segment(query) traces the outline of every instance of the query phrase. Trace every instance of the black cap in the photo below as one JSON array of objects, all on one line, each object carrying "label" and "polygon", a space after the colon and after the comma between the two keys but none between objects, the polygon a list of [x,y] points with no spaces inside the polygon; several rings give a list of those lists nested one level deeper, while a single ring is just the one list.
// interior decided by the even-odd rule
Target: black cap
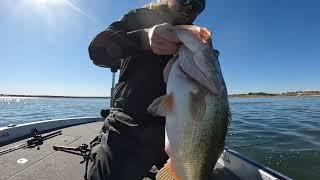
[{"label": "black cap", "polygon": [[178,0],[178,2],[184,5],[191,5],[193,9],[194,9],[199,13],[201,13],[205,8],[206,4],[206,0]]},{"label": "black cap", "polygon": [[203,6],[200,12],[201,12],[205,9],[206,5],[206,0],[197,0],[200,1],[201,4],[202,2]]}]

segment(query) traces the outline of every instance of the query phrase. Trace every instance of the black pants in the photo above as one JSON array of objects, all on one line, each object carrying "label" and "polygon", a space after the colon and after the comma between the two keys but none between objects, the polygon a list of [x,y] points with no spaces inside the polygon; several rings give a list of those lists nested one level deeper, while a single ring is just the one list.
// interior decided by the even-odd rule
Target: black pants
[{"label": "black pants", "polygon": [[[151,123],[147,125],[129,126],[128,125],[118,121],[113,121],[111,122],[106,122],[111,128],[107,131],[101,133],[98,141],[91,151],[91,159],[88,165],[88,180],[140,180],[148,175],[148,173],[152,166],[155,165],[159,168],[163,167],[169,157],[165,154],[164,147],[164,124],[156,123]],[[111,129],[115,128],[118,132]]]}]

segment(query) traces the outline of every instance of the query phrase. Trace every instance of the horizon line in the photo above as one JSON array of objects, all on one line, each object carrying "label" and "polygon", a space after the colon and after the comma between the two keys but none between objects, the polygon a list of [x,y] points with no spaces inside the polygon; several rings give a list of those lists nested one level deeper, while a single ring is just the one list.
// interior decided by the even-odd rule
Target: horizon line
[{"label": "horizon line", "polygon": [[[110,96],[78,96],[60,95],[31,95],[13,94],[6,94],[0,93],[0,97],[3,96],[20,97],[44,97],[61,98],[110,98]],[[241,93],[237,93],[229,94],[230,96],[235,95],[247,95],[251,93],[254,94],[262,93],[269,94],[277,94],[282,95],[280,94],[297,93],[301,93],[305,92],[305,93],[309,92],[313,92],[320,93],[320,90],[298,90],[300,91],[296,91],[280,92],[272,92],[274,93],[259,91],[261,92],[253,92]]]},{"label": "horizon line", "polygon": [[0,94],[0,98],[1,96],[16,97],[40,97],[55,98],[110,98],[110,96],[75,96],[59,95],[29,95],[13,94]]}]

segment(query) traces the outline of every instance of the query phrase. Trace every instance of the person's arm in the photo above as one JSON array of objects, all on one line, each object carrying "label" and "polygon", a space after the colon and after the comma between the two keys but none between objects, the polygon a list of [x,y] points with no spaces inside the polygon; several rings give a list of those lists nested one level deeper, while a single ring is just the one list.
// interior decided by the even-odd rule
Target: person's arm
[{"label": "person's arm", "polygon": [[121,59],[130,56],[134,55],[139,52],[143,50],[147,50],[149,45],[148,40],[148,33],[145,29],[135,30],[132,31],[138,23],[138,19],[136,11],[130,11],[129,13],[122,17],[122,19],[113,23],[104,31],[98,34],[89,45],[89,52],[90,58],[96,65],[109,67],[115,65],[119,65]]}]

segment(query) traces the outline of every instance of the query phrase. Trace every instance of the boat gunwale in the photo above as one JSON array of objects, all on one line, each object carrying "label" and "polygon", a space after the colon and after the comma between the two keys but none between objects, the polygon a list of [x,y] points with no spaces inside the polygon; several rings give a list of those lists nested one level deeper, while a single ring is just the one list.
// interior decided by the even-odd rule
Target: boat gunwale
[{"label": "boat gunwale", "polygon": [[[281,173],[266,166],[254,160],[250,159],[247,157],[234,150],[227,147],[226,146],[225,151],[226,151],[237,158],[238,158],[243,161],[246,162],[259,170],[261,170],[260,169],[268,174],[269,174],[276,178],[280,180],[293,180],[293,179]],[[232,170],[231,172],[233,173]]]},{"label": "boat gunwale", "polygon": [[[0,132],[3,133],[8,133],[10,137],[10,133],[7,131],[13,131],[19,128],[25,128],[31,132],[27,133],[23,133],[25,134],[17,137],[13,137],[10,139],[2,141],[0,141],[0,147],[16,142],[22,140],[32,137],[31,131],[35,129],[38,130],[41,134],[46,133],[64,128],[70,127],[78,125],[91,123],[96,122],[97,122],[103,118],[99,117],[76,117],[74,118],[66,118],[60,119],[44,120],[36,121],[28,123],[19,124],[15,126],[11,127],[6,126],[4,127],[0,127]],[[33,125],[37,125],[40,126],[44,124],[58,123],[59,122],[65,122],[65,125],[62,125],[53,127],[48,126],[47,128],[41,130],[40,131],[38,127],[32,128]],[[78,120],[81,122],[76,122]]]},{"label": "boat gunwale", "polygon": [[[42,121],[37,121],[29,123],[20,124],[13,127],[1,127],[0,129],[0,133],[1,131],[10,130],[26,127],[34,125],[39,125],[47,123],[62,122],[66,122],[66,124],[65,125],[57,126],[52,128],[49,126],[45,129],[39,132],[44,133],[46,133],[64,128],[75,126],[83,124],[93,123],[103,119],[104,118],[98,117],[79,117],[77,118],[71,118],[57,119]],[[270,175],[280,180],[292,180],[292,179],[275,170],[272,169],[254,160],[250,159],[247,157],[234,150],[227,147],[226,147],[224,152],[223,153],[224,155],[228,157],[229,156],[225,154],[225,152],[229,153],[236,158],[251,165],[258,170],[261,170]],[[31,133],[26,135],[22,136],[5,141],[1,142],[0,143],[0,147],[31,137]],[[235,172],[225,166],[222,166],[231,173],[238,177]],[[68,124],[68,122],[73,121],[80,120],[84,120],[80,122]],[[224,159],[223,154],[220,158],[224,161]],[[34,128],[29,128],[29,130],[33,129]],[[85,121],[86,120],[91,120],[89,121]]]}]

